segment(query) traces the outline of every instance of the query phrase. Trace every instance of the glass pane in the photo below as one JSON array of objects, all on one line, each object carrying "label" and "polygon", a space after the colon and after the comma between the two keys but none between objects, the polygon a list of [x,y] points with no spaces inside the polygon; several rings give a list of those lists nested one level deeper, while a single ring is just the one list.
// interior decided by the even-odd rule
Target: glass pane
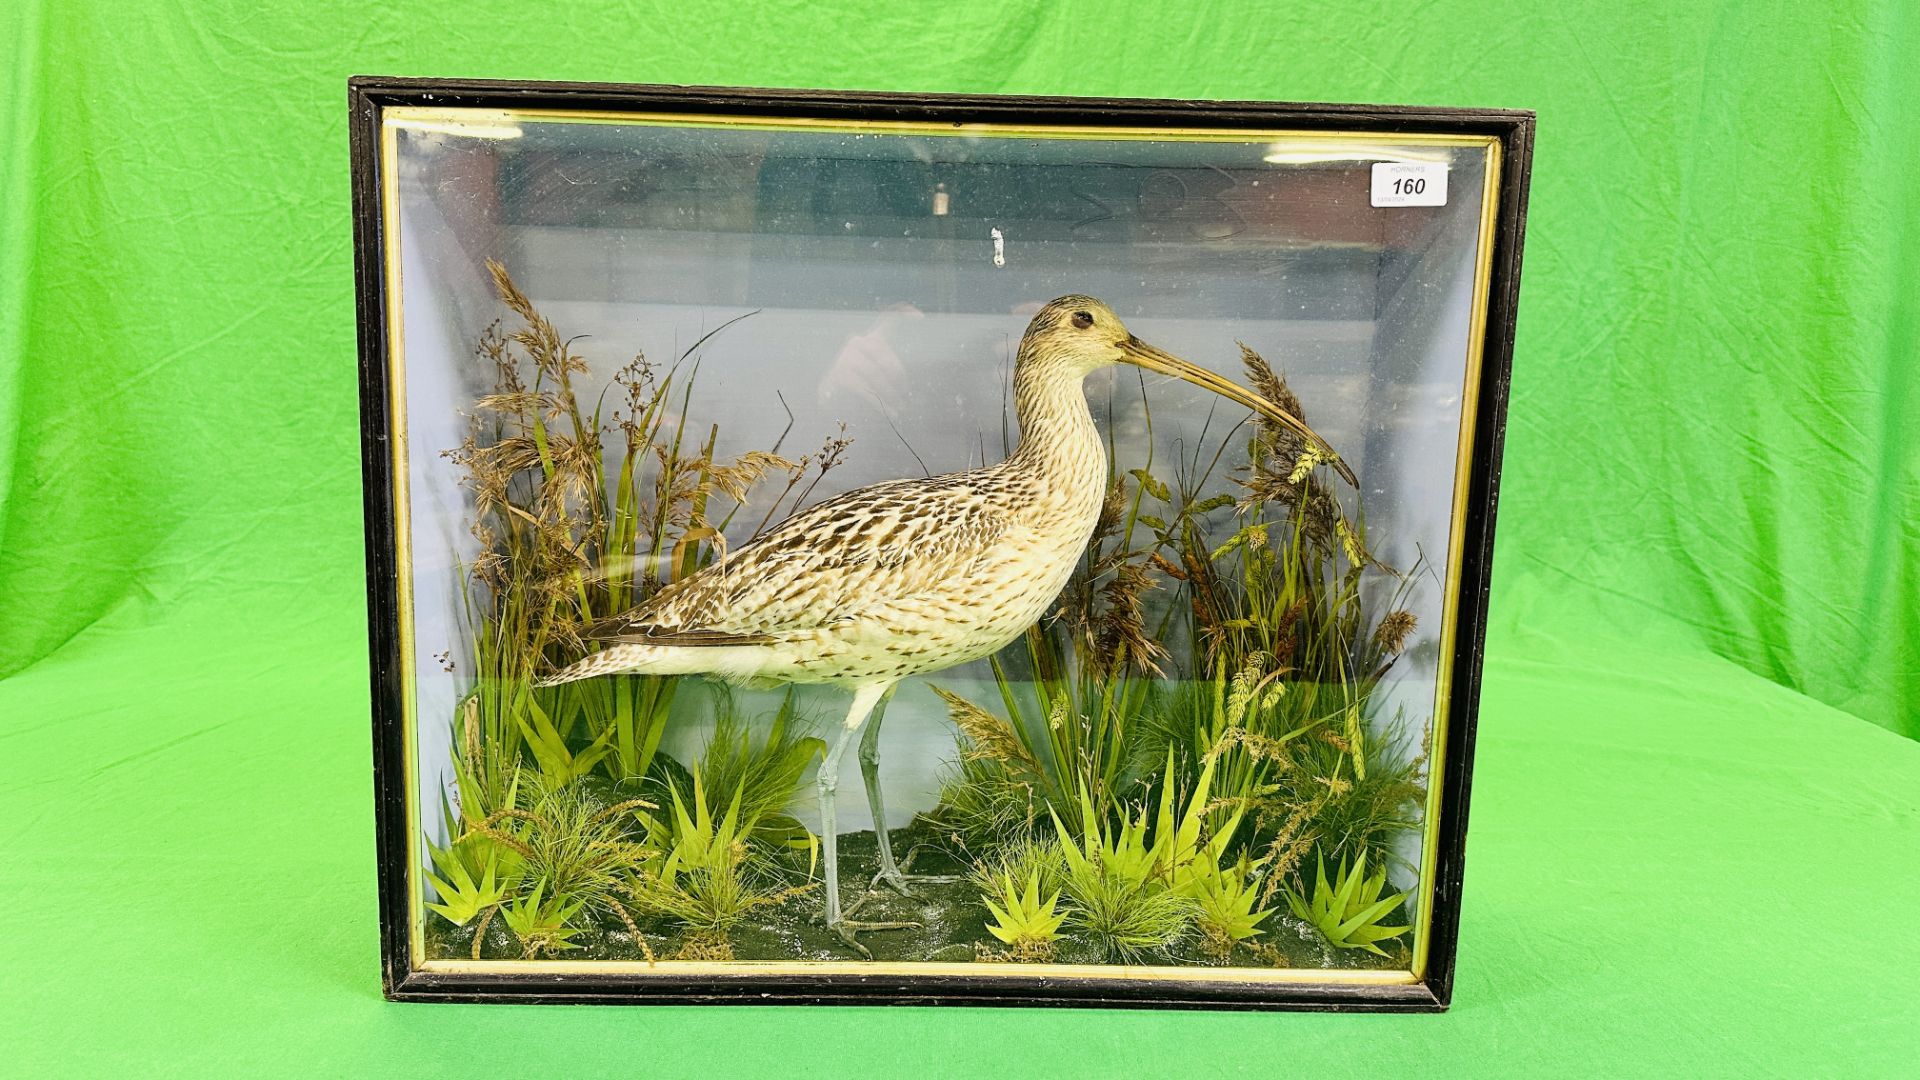
[{"label": "glass pane", "polygon": [[[421,944],[428,960],[894,961],[1107,964],[1256,969],[1411,968],[1420,915],[1429,762],[1440,683],[1490,149],[1485,142],[1269,135],[1191,137],[673,121],[642,123],[436,111],[390,118],[401,327]],[[1442,205],[1373,206],[1369,180],[1384,160],[1446,185]],[[883,801],[893,865],[935,878],[889,890],[873,818]],[[875,730],[877,800],[866,789],[861,736]],[[1232,401],[1178,360],[1248,387]],[[820,761],[837,747],[837,787],[819,784]],[[1249,390],[1288,415],[1256,420]]]}]

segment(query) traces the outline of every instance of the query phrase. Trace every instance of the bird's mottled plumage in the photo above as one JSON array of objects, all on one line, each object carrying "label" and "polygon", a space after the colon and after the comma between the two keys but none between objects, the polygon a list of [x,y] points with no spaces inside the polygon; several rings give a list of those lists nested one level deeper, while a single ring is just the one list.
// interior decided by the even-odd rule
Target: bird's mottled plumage
[{"label": "bird's mottled plumage", "polygon": [[[585,635],[608,646],[547,680],[557,682],[625,671],[712,674],[741,681],[888,682],[990,656],[1035,622],[1063,588],[1091,533],[1105,488],[1106,460],[1071,361],[1043,356],[1023,359],[1014,390],[1024,438],[1017,453],[997,465],[929,478],[898,480],[860,488],[802,511],[696,574],[668,586],[639,608],[590,628]],[[1062,310],[1099,304],[1086,297],[1067,297],[1048,305],[1034,325],[1052,326]]]},{"label": "bird's mottled plumage", "polygon": [[[1109,465],[1082,391],[1083,377],[1101,367],[1123,361],[1192,381],[1259,410],[1318,446],[1351,479],[1325,442],[1290,415],[1251,392],[1137,341],[1105,304],[1074,294],[1042,306],[1023,336],[1015,365],[1014,400],[1022,437],[1016,451],[1000,464],[931,478],[892,481],[858,489],[799,512],[712,565],[664,588],[643,605],[587,630],[605,647],[542,681],[547,685],[613,673],[704,674],[745,682],[841,683],[855,692],[846,724],[819,771],[828,922],[853,940],[839,908],[834,806],[839,764],[850,740],[900,679],[990,656],[1038,620],[1065,586],[1095,527],[1106,490]],[[876,827],[882,877],[905,889],[889,848],[877,771],[877,717],[868,729],[860,754]]]}]

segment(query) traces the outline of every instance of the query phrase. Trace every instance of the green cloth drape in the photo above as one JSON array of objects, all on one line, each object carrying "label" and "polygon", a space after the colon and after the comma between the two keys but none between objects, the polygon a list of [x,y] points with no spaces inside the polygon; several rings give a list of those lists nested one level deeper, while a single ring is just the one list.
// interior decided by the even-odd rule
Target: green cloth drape
[{"label": "green cloth drape", "polygon": [[285,631],[298,612],[351,612],[359,563],[343,81],[353,71],[1074,94],[1363,100],[1535,107],[1541,119],[1497,567],[1503,597],[1532,587],[1605,596],[1625,623],[1675,620],[1704,648],[1818,700],[1909,735],[1920,735],[1920,383],[1909,370],[1920,335],[1920,141],[1911,108],[1916,13],[1908,3],[1553,4],[1522,18],[1504,3],[1329,5],[1195,5],[1188,14],[1132,17],[1106,5],[760,4],[754,18],[698,17],[687,4],[563,10],[532,19],[519,4],[60,4],[30,0],[10,14],[0,345],[0,671],[13,671],[186,611]]},{"label": "green cloth drape", "polygon": [[[11,0],[0,11],[0,671],[0,1051],[38,1072],[514,1073],[687,1070],[716,1047],[796,1076],[946,1068],[981,1055],[1000,1073],[1380,1071],[1815,1074],[1912,1063],[1920,748],[1871,725],[1920,738],[1920,170],[1920,11],[1908,0],[1675,4],[1650,2],[1044,3],[508,3]],[[960,1013],[386,1009],[375,1000],[360,510],[344,82],[353,73],[1516,106],[1541,112],[1503,493],[1459,1010],[1448,1019]]]}]

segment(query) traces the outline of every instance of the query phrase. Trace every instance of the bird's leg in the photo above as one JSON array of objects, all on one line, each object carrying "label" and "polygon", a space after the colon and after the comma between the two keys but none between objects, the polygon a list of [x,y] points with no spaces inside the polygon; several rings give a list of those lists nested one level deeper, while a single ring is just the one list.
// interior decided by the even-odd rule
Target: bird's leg
[{"label": "bird's leg", "polygon": [[911,896],[893,859],[882,791],[878,782],[878,743],[886,707],[898,684],[888,688],[876,703],[862,737],[859,754],[862,773],[872,816],[878,851],[879,869],[874,886],[884,879],[904,895]]},{"label": "bird's leg", "polygon": [[820,766],[817,781],[820,802],[826,893],[826,924],[863,955],[871,960],[871,953],[854,937],[857,931],[917,928],[920,924],[911,922],[857,923],[846,920],[841,912],[837,858],[836,801],[839,769],[846,750],[878,702],[891,687],[877,684],[856,688],[850,710],[842,731]]},{"label": "bird's leg", "polygon": [[895,862],[891,849],[883,794],[878,779],[878,742],[886,707],[897,688],[897,683],[887,689],[875,705],[862,737],[859,753],[862,772],[873,820],[878,850],[879,869],[868,889],[877,888],[883,881],[903,896],[913,898],[909,882],[916,881],[931,883],[950,882],[957,879],[947,876],[924,875],[909,877]]},{"label": "bird's leg", "polygon": [[824,850],[824,866],[826,893],[826,920],[829,926],[836,926],[841,919],[837,857],[836,801],[840,763],[845,751],[877,696],[869,697],[867,687],[855,691],[851,710],[842,731],[818,769],[817,786],[820,803],[821,837]]}]

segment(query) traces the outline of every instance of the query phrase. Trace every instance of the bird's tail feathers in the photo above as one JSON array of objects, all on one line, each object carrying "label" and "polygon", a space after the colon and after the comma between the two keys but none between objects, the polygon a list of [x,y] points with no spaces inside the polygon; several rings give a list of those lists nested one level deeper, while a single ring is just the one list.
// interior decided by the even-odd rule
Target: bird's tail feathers
[{"label": "bird's tail feathers", "polygon": [[615,661],[610,654],[615,650],[606,650],[588,656],[564,668],[545,676],[534,679],[533,686],[540,688],[550,687],[607,674],[614,674],[632,669],[628,665]]},{"label": "bird's tail feathers", "polygon": [[623,674],[659,675],[712,675],[731,680],[749,678],[760,669],[765,653],[763,648],[748,646],[683,646],[626,644],[603,649],[553,673],[534,679],[534,687],[550,687],[604,675]]}]

